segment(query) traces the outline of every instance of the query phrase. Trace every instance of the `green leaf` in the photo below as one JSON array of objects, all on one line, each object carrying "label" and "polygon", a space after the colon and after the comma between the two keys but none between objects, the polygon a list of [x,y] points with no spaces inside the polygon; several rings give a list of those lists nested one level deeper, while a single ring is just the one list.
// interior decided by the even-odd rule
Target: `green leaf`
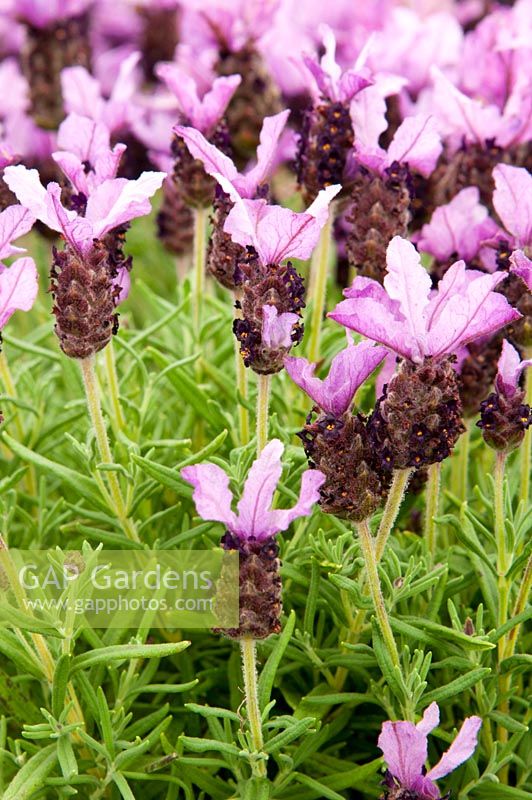
[{"label": "green leaf", "polygon": [[271,699],[271,694],[278,668],[284,653],[290,641],[294,630],[296,619],[295,612],[291,611],[284,629],[280,635],[261,672],[258,684],[258,695],[260,708],[264,709]]},{"label": "green leaf", "polygon": [[181,652],[190,645],[190,641],[181,641],[183,642],[154,644],[135,644],[117,645],[96,649],[75,657],[72,659],[71,673],[102,663],[106,664],[111,661],[120,661],[133,658],[154,658],[170,656]]},{"label": "green leaf", "polygon": [[491,668],[477,668],[457,678],[444,686],[427,693],[422,696],[420,703],[424,707],[433,702],[439,703],[450,698],[456,697],[477,683],[481,681],[491,673]]},{"label": "green leaf", "polygon": [[70,671],[71,656],[68,654],[63,654],[56,662],[53,679],[52,690],[52,713],[57,720],[63,711],[66,700],[66,696]]},{"label": "green leaf", "polygon": [[55,743],[38,751],[28,760],[11,781],[3,795],[2,800],[28,800],[35,790],[42,787],[46,778],[54,767],[57,761],[57,748]]},{"label": "green leaf", "polygon": [[500,666],[502,673],[515,672],[529,672],[532,668],[532,655],[528,654],[521,654],[519,655],[515,655],[503,660]]},{"label": "green leaf", "polygon": [[277,753],[284,747],[307,732],[316,722],[315,717],[306,717],[290,725],[287,729],[270,739],[264,746],[265,751],[273,755]]},{"label": "green leaf", "polygon": [[308,787],[319,793],[319,797],[327,798],[327,800],[345,800],[344,797],[331,789],[327,788],[324,784],[306,775],[296,772],[294,772],[292,777],[303,785]]},{"label": "green leaf", "polygon": [[77,495],[82,495],[91,500],[95,504],[102,508],[106,508],[105,503],[93,480],[88,477],[65,466],[57,462],[51,460],[31,450],[15,440],[3,431],[1,437],[14,453],[24,460],[28,461],[43,470],[45,474],[50,473],[56,476],[67,484],[74,490]]},{"label": "green leaf", "polygon": [[178,740],[182,742],[186,749],[195,752],[201,753],[211,751],[221,752],[225,755],[232,756],[239,756],[241,752],[237,746],[229,743],[211,739],[193,737],[181,735]]}]

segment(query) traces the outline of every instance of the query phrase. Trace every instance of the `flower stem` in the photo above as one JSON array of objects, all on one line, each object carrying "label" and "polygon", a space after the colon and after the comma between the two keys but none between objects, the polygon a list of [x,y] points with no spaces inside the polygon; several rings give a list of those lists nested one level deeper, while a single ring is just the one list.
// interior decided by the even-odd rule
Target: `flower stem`
[{"label": "flower stem", "polygon": [[[516,602],[512,613],[512,617],[516,617],[524,611],[526,607],[532,587],[532,554],[528,560],[522,580]],[[505,637],[504,654],[504,658],[509,658],[514,654],[521,623],[512,628]]]},{"label": "flower stem", "polygon": [[431,563],[434,562],[436,547],[436,525],[435,518],[438,513],[441,467],[440,463],[430,464],[428,471],[428,480],[426,492],[425,525],[425,538]]},{"label": "flower stem", "polygon": [[112,338],[105,350],[105,365],[107,382],[110,394],[110,398],[113,411],[113,419],[116,429],[120,430],[124,430],[126,424],[120,402],[119,385],[116,367],[115,353]]},{"label": "flower stem", "polygon": [[331,207],[327,221],[322,229],[317,249],[316,258],[312,265],[316,268],[312,280],[312,303],[311,328],[309,346],[309,360],[316,363],[319,359],[323,310],[326,304],[326,293],[332,229],[334,214]]},{"label": "flower stem", "polygon": [[266,445],[268,437],[269,408],[269,404],[271,381],[271,376],[259,374],[258,379],[256,427],[257,445],[257,453],[259,456]]},{"label": "flower stem", "polygon": [[[520,450],[520,501],[523,501],[525,509],[528,507],[530,492],[530,467],[532,443],[532,425],[526,432]],[[532,405],[532,368],[525,370],[526,392],[525,402],[529,405]],[[532,354],[528,349],[525,358],[531,358]]]},{"label": "flower stem", "polygon": [[[509,567],[504,516],[504,479],[506,454],[502,452],[497,452],[495,464],[494,483],[494,501],[495,535],[497,554],[498,594],[499,598],[498,611],[498,627],[505,623],[507,618],[509,589],[508,582],[506,575]],[[504,657],[504,637],[498,641],[499,661]]]},{"label": "flower stem", "polygon": [[385,550],[387,540],[395,522],[401,505],[407,485],[413,471],[413,467],[408,469],[394,471],[392,483],[389,491],[380,525],[375,540],[375,555],[377,563],[380,562]]},{"label": "flower stem", "polygon": [[[249,637],[245,637],[240,640],[245,693],[247,714],[252,743],[255,756],[251,764],[253,774],[258,777],[264,777],[266,773],[266,765],[262,755],[264,744],[262,730],[262,722],[258,699],[257,684],[256,643],[254,639]],[[260,758],[255,757],[261,754]]]},{"label": "flower stem", "polygon": [[368,583],[378,624],[382,634],[384,642],[390,658],[394,666],[400,666],[399,655],[386,610],[379,577],[375,548],[375,542],[371,534],[367,519],[357,524],[357,528],[363,557],[365,562],[365,566]]},{"label": "flower stem", "polygon": [[[7,359],[4,352],[0,349],[0,377],[7,393],[11,398],[16,399],[17,395],[16,387],[9,366]],[[37,494],[37,484],[34,466],[30,465],[24,478],[28,492],[35,497]],[[16,427],[18,439],[22,442],[24,441],[24,429],[21,419],[19,409],[15,408],[14,423]]]},{"label": "flower stem", "polygon": [[[93,354],[87,358],[79,360],[83,379],[88,407],[100,456],[104,463],[114,464],[101,407],[100,392],[95,366],[95,358]],[[116,472],[109,470],[106,474],[113,507],[126,535],[130,540],[138,542],[139,538],[133,521],[128,518],[126,504],[123,497]]]},{"label": "flower stem", "polygon": [[465,431],[460,440],[458,452],[456,460],[456,467],[453,471],[453,477],[456,476],[456,482],[452,484],[455,489],[455,493],[461,502],[465,501],[468,496],[468,481],[469,459],[469,454],[471,435],[471,420],[465,420]]},{"label": "flower stem", "polygon": [[[240,345],[237,339],[234,339],[235,349],[235,364],[237,387],[238,392],[244,400],[248,400],[248,373],[242,357],[240,353]],[[240,433],[240,440],[242,445],[246,445],[249,441],[250,434],[249,423],[249,411],[242,403],[238,402],[238,409]],[[242,291],[237,289],[235,292],[235,300],[240,302],[242,295]],[[241,315],[241,309],[235,306],[235,318],[238,319]]]},{"label": "flower stem", "polygon": [[205,268],[207,237],[207,227],[209,208],[194,208],[194,227],[193,250],[194,277],[193,298],[193,316],[196,333],[198,337],[201,323],[202,309],[205,280]]}]

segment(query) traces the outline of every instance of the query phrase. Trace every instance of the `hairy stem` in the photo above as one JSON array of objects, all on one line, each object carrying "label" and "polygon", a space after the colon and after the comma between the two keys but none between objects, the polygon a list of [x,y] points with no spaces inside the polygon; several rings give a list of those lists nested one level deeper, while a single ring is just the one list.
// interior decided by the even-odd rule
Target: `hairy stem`
[{"label": "hairy stem", "polygon": [[428,470],[428,481],[426,491],[425,526],[425,539],[431,563],[434,562],[436,550],[436,525],[435,518],[438,514],[441,468],[441,463],[431,464]]},{"label": "hairy stem", "polygon": [[256,424],[257,446],[257,453],[259,456],[266,445],[268,438],[269,404],[271,381],[271,375],[259,375],[257,387],[257,407]]},{"label": "hairy stem", "polygon": [[326,304],[327,281],[332,229],[334,215],[332,207],[329,211],[328,219],[321,232],[316,254],[316,258],[313,262],[315,273],[312,278],[312,304],[311,327],[308,356],[311,362],[319,361],[323,311]]},{"label": "hairy stem", "polygon": [[471,434],[471,420],[465,420],[465,431],[460,439],[455,469],[453,471],[453,479],[456,475],[456,482],[453,486],[455,493],[461,502],[465,501],[468,496],[468,482],[469,460],[469,454]]},{"label": "hairy stem", "polygon": [[[234,337],[235,355],[235,364],[237,388],[239,394],[244,400],[248,400],[248,372],[240,353],[240,345],[237,339]],[[250,438],[249,417],[249,410],[238,401],[238,410],[240,434],[240,441],[242,445],[248,444]],[[235,292],[235,300],[240,302],[242,295],[242,291],[237,289]],[[238,319],[241,315],[241,309],[235,306],[235,318]]]},{"label": "hairy stem", "polygon": [[[245,637],[240,640],[247,714],[252,743],[255,754],[262,754],[264,745],[262,730],[262,722],[258,699],[257,682],[256,649],[256,641],[249,637]],[[262,757],[252,761],[252,771],[255,776],[263,778],[266,774],[266,764]]]},{"label": "hairy stem", "polygon": [[[502,626],[507,620],[508,614],[509,592],[510,588],[507,573],[509,566],[509,556],[507,546],[504,509],[504,485],[506,454],[502,452],[496,452],[494,479],[494,508],[495,536],[497,552],[498,598],[498,627]],[[508,694],[511,683],[511,676],[499,674],[498,682],[499,694],[499,711],[506,714],[509,710],[509,701]],[[500,666],[505,657],[506,637],[501,637],[498,642],[498,662]],[[499,725],[497,732],[499,741],[503,743],[508,742],[508,732],[504,726]],[[507,771],[503,770],[503,775],[507,775]]]},{"label": "hairy stem", "polygon": [[[528,506],[530,493],[530,476],[532,437],[532,425],[526,432],[520,450],[520,480],[521,478],[519,499],[524,502],[525,510]],[[532,368],[525,370],[526,392],[525,402],[532,406]],[[526,358],[532,358],[532,350],[527,348]]]},{"label": "hairy stem", "polygon": [[413,468],[402,470],[398,470],[394,471],[392,483],[389,491],[380,525],[376,536],[375,545],[375,555],[377,563],[380,561],[384,553],[388,537],[393,527],[400,509],[406,488],[413,471]]},{"label": "hairy stem", "polygon": [[120,402],[119,385],[116,367],[115,353],[112,338],[105,350],[105,360],[106,378],[109,391],[111,404],[113,412],[113,418],[114,426],[119,430],[124,430],[126,424]]},{"label": "hairy stem", "polygon": [[[79,360],[86,394],[87,403],[100,456],[104,463],[113,464],[113,457],[111,451],[105,423],[102,412],[99,386],[95,366],[95,358],[94,355]],[[128,518],[126,504],[123,497],[116,472],[108,471],[106,475],[113,507],[127,537],[133,541],[139,542],[139,538],[133,521]]]},{"label": "hairy stem", "polygon": [[196,333],[198,337],[201,323],[203,299],[205,282],[205,271],[207,240],[207,228],[209,208],[194,208],[194,215],[193,261],[194,267],[193,308],[193,316]]},{"label": "hairy stem", "polygon": [[364,521],[356,524],[364,560],[367,579],[377,621],[383,637],[384,642],[390,658],[394,666],[400,666],[399,655],[386,610],[379,577],[375,548],[375,543],[369,528],[368,521]]}]

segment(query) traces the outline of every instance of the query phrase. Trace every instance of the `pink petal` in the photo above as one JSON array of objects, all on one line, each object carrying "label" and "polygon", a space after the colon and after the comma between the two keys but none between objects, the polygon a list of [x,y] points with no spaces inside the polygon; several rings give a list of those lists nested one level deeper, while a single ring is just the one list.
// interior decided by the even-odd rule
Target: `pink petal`
[{"label": "pink petal", "polygon": [[532,291],[532,262],[525,254],[522,250],[516,250],[510,258],[511,265],[510,270],[513,273],[519,276],[525,283],[530,291]]},{"label": "pink petal", "polygon": [[205,132],[216,126],[225,113],[226,109],[242,79],[240,75],[233,75],[229,76],[216,78],[211,88],[204,96],[201,103],[201,125],[196,126]]},{"label": "pink petal", "polygon": [[402,788],[407,789],[411,788],[416,778],[421,775],[427,756],[427,737],[413,723],[404,721],[393,722],[387,721],[383,723],[381,733],[378,740],[378,746],[383,753],[383,757],[390,772],[400,783]]},{"label": "pink petal", "polygon": [[472,186],[462,190],[447,204],[436,208],[429,223],[424,225],[417,240],[418,247],[422,251],[428,252],[440,261],[445,261],[454,254],[468,261],[472,259],[478,252],[482,242],[488,239],[496,233],[497,225],[488,217],[488,210],[479,203],[479,190]]},{"label": "pink petal", "polygon": [[521,361],[519,354],[515,348],[505,339],[503,343],[501,355],[498,362],[498,370],[495,382],[497,391],[509,398],[513,397],[518,387],[520,376],[524,369],[532,366],[532,359],[529,359]]},{"label": "pink petal", "polygon": [[110,133],[106,126],[92,119],[71,113],[61,124],[58,130],[57,143],[59,148],[75,155],[82,161],[87,161],[93,166],[99,154],[110,149]]},{"label": "pink petal", "polygon": [[239,534],[247,538],[252,537],[261,538],[271,535],[271,525],[269,521],[273,497],[282,473],[281,457],[285,446],[277,439],[273,439],[265,447],[260,455],[253,463],[244,486],[242,495],[237,507],[238,513],[237,525]]},{"label": "pink petal", "polygon": [[36,298],[38,290],[38,275],[35,263],[32,258],[27,257],[16,260],[10,267],[3,269],[0,273],[0,330],[4,326],[11,316],[16,310],[30,311]]},{"label": "pink petal", "polygon": [[251,198],[256,194],[257,187],[266,180],[270,173],[275,159],[280,137],[285,127],[290,113],[289,109],[264,119],[260,136],[260,143],[257,149],[257,164],[245,174],[242,181],[244,192],[240,192],[241,196]]},{"label": "pink petal", "polygon": [[61,83],[64,106],[67,113],[73,113],[94,119],[98,118],[103,108],[104,102],[102,98],[100,84],[83,66],[67,67],[61,71]]},{"label": "pink petal", "polygon": [[24,252],[24,249],[16,247],[11,244],[12,241],[27,233],[32,227],[36,217],[27,209],[20,205],[9,206],[0,213],[0,260],[14,254]]},{"label": "pink petal", "polygon": [[397,130],[388,149],[388,163],[398,162],[404,164],[408,163],[411,168],[415,169],[427,178],[433,170],[442,150],[441,138],[437,130],[437,122],[434,116],[430,116],[423,114],[418,114],[410,117],[406,117]]},{"label": "pink petal", "polygon": [[88,200],[86,211],[86,219],[92,223],[95,237],[99,238],[114,228],[135,218],[149,214],[151,210],[150,198],[160,188],[165,177],[165,172],[144,172],[138,179],[134,180],[121,179],[107,180],[94,189]]},{"label": "pink petal", "polygon": [[397,358],[396,354],[392,352],[389,352],[384,360],[383,365],[376,378],[375,387],[376,398],[378,399],[384,395],[384,387],[389,384],[397,369]]},{"label": "pink petal", "polygon": [[216,147],[206,140],[201,132],[192,127],[178,125],[173,128],[174,132],[184,140],[191,155],[202,162],[206,172],[210,175],[221,174],[238,188],[237,182],[239,174],[232,160]]},{"label": "pink petal", "polygon": [[432,702],[425,710],[422,718],[416,725],[417,730],[426,736],[439,725],[440,717],[439,708],[436,702]]},{"label": "pink petal", "polygon": [[269,519],[269,530],[272,532],[267,535],[272,535],[277,532],[286,530],[294,519],[310,514],[314,505],[318,502],[320,495],[319,489],[322,486],[326,479],[324,474],[318,470],[311,469],[304,472],[302,476],[300,494],[296,505],[290,509],[278,509],[270,512]]},{"label": "pink petal", "polygon": [[493,171],[493,176],[495,183],[495,190],[493,194],[493,204],[506,229],[516,238],[517,246],[526,246],[532,244],[532,177],[526,169],[500,164]]},{"label": "pink petal", "polygon": [[53,230],[61,231],[57,216],[49,202],[47,191],[41,184],[38,171],[34,169],[29,170],[22,165],[5,167],[4,174],[4,179],[6,183],[22,205],[31,211],[34,216]]},{"label": "pink petal", "polygon": [[52,154],[53,159],[60,167],[63,173],[78,193],[79,192],[88,195],[88,189],[87,174],[81,161],[78,156],[66,151],[57,151]]},{"label": "pink petal", "polygon": [[470,281],[466,288],[449,296],[439,311],[438,319],[430,326],[428,353],[435,357],[455,352],[462,346],[478,338],[494,333],[511,322],[521,318],[519,312],[512,308],[502,294],[493,291],[498,282],[504,278],[504,273],[496,273],[492,275],[485,275]]},{"label": "pink petal", "polygon": [[234,532],[236,528],[236,515],[231,509],[233,496],[229,487],[229,477],[219,466],[208,463],[184,467],[180,475],[194,486],[193,498],[198,514],[203,519],[221,522]]},{"label": "pink petal", "polygon": [[164,82],[168,88],[175,96],[177,100],[181,111],[186,122],[198,128],[201,127],[197,124],[201,102],[198,95],[196,83],[183,69],[176,64],[170,63],[161,63],[157,65],[155,72],[158,78]]},{"label": "pink petal", "polygon": [[350,287],[343,292],[348,299],[340,302],[328,316],[348,329],[353,330],[376,342],[384,345],[396,353],[410,360],[417,345],[410,338],[406,321],[400,311],[398,303],[390,298],[383,287],[375,281],[357,276]]},{"label": "pink petal", "polygon": [[437,780],[453,771],[473,754],[476,748],[478,733],[482,724],[482,719],[476,716],[472,716],[465,720],[457,736],[449,749],[445,752],[437,765],[428,772],[426,778],[430,780]]},{"label": "pink petal", "polygon": [[224,228],[234,241],[243,246],[252,245],[256,249],[262,264],[278,264],[286,258],[293,257],[303,259],[309,258],[318,240],[321,230],[327,218],[329,201],[340,190],[339,186],[329,187],[321,192],[306,213],[297,213],[280,206],[268,205],[264,199],[254,200],[241,199],[235,189],[222,175],[215,174],[216,179],[235,203],[226,220]]},{"label": "pink petal", "polygon": [[427,272],[422,266],[419,254],[409,240],[396,236],[391,241],[387,249],[387,273],[384,279],[384,286],[390,298],[397,301],[406,322],[414,348],[412,355],[413,360],[421,359],[425,353],[427,329],[427,322],[426,317],[431,287],[431,279]]},{"label": "pink petal", "polygon": [[348,410],[356,392],[360,386],[384,358],[387,351],[381,347],[375,347],[371,342],[363,342],[356,345],[349,345],[333,358],[328,376],[323,381],[314,376],[315,365],[309,363],[305,358],[285,358],[285,366],[289,374],[296,384],[301,387],[318,406],[325,412],[338,416]]},{"label": "pink petal", "polygon": [[125,301],[129,295],[131,287],[131,275],[129,270],[124,267],[118,268],[118,270],[113,282],[115,287],[119,288],[119,293],[115,299],[115,305],[118,305]]},{"label": "pink petal", "polygon": [[287,312],[279,314],[277,308],[271,305],[264,305],[262,308],[262,329],[261,333],[263,342],[266,346],[273,349],[280,348],[289,348],[292,343],[291,335],[293,326],[299,319],[298,315],[292,312]]}]

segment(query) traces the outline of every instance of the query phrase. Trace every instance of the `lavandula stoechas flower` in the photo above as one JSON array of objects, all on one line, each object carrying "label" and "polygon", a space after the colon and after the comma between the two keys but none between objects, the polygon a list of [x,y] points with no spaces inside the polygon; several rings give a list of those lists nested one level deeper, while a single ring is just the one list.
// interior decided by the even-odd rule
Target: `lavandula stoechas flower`
[{"label": "lavandula stoechas flower", "polygon": [[221,76],[240,75],[242,79],[227,108],[226,117],[231,147],[240,168],[252,157],[259,143],[259,137],[264,118],[275,114],[282,109],[280,94],[264,58],[260,40],[271,28],[279,6],[279,0],[232,0],[230,4],[213,0],[196,4],[198,10],[184,14],[184,35],[190,34],[190,40],[194,48],[211,51],[214,72]]},{"label": "lavandula stoechas flower", "polygon": [[378,142],[379,129],[373,126],[369,117],[369,131],[361,130],[355,144],[357,166],[350,199],[351,207],[346,219],[351,226],[346,245],[349,263],[359,274],[383,282],[386,248],[395,235],[406,237],[411,217],[411,202],[414,191],[414,180],[416,176],[428,177],[434,168],[442,149],[440,137],[436,130],[436,119],[423,113],[405,118],[396,131],[387,149],[382,149]]},{"label": "lavandula stoechas flower", "polygon": [[387,249],[387,272],[383,285],[359,276],[344,293],[347,298],[328,315],[347,328],[354,330],[383,345],[403,359],[398,371],[387,385],[368,424],[373,444],[385,469],[405,469],[433,464],[448,456],[463,429],[457,379],[452,363],[460,347],[475,339],[492,334],[520,316],[495,289],[502,276],[467,270],[462,260],[453,264],[438,285],[438,290],[431,295],[431,278],[421,264],[419,255],[411,243],[396,236]]},{"label": "lavandula stoechas flower", "polygon": [[[273,168],[280,136],[283,132],[290,112],[284,111],[272,117],[265,117],[262,127],[255,165],[243,173],[239,173],[233,161],[215,146],[209,143],[199,131],[190,127],[178,126],[174,128],[175,133],[184,140],[192,156],[203,163],[205,171],[210,175],[220,174],[234,186],[241,198],[256,199],[268,189],[264,184]],[[224,231],[224,225],[233,204],[229,196],[220,189],[216,192],[214,204],[213,230],[207,258],[207,269],[225,287],[234,290],[242,281],[240,263],[246,259],[246,251]]]},{"label": "lavandula stoechas flower", "polygon": [[527,429],[532,423],[532,413],[529,405],[524,403],[525,393],[519,385],[519,380],[522,372],[532,365],[532,359],[521,360],[518,352],[508,341],[504,339],[495,382],[495,390],[480,405],[481,417],[477,424],[482,430],[483,437],[487,444],[494,449],[505,453],[509,453],[520,445]]},{"label": "lavandula stoechas flower", "polygon": [[296,505],[290,509],[271,509],[272,500],[282,473],[281,457],[284,447],[279,440],[273,439],[265,447],[250,469],[236,513],[231,508],[233,496],[229,486],[229,477],[218,465],[208,463],[185,467],[182,471],[182,477],[194,486],[193,498],[199,515],[202,519],[222,522],[227,528],[221,543],[225,550],[238,551],[240,596],[239,605],[239,627],[222,631],[228,636],[237,639],[247,636],[258,639],[280,631],[281,601],[281,586],[279,552],[275,537],[278,532],[286,530],[294,519],[310,514],[313,506],[319,499],[319,489],[325,479],[319,470],[307,470],[302,474],[300,495]]},{"label": "lavandula stoechas flower", "polygon": [[478,186],[481,200],[491,211],[494,185],[492,173],[494,167],[500,163],[509,163],[519,167],[527,164],[528,143],[532,134],[532,94],[530,90],[529,79],[525,71],[518,74],[512,86],[512,90],[502,110],[492,104],[485,104],[480,99],[469,97],[458,89],[440,70],[434,67],[432,71],[434,86],[431,103],[445,142],[445,152],[439,165],[432,175],[430,192],[433,205],[442,205],[452,199],[461,189],[471,185]]},{"label": "lavandula stoechas flower", "polygon": [[300,137],[297,161],[298,180],[309,200],[314,199],[320,190],[332,184],[345,183],[346,166],[355,138],[350,111],[350,103],[356,95],[372,83],[357,67],[343,72],[335,60],[336,42],[333,32],[326,27],[324,34],[325,53],[319,63],[308,56],[303,56],[303,62],[312,77],[313,94],[317,95],[312,107],[305,114]]},{"label": "lavandula stoechas flower", "polygon": [[387,721],[383,723],[378,742],[387,767],[384,783],[385,788],[382,800],[444,800],[435,782],[453,771],[473,755],[477,744],[477,736],[483,721],[477,716],[467,717],[453,742],[437,764],[426,772],[425,765],[428,753],[427,741],[428,735],[439,723],[439,709],[436,703],[431,703],[425,711],[421,720],[416,725],[408,721]]},{"label": "lavandula stoechas flower", "polygon": [[327,220],[330,202],[340,190],[341,186],[331,186],[321,192],[306,212],[296,213],[280,206],[270,205],[263,199],[256,200],[242,199],[233,185],[220,174],[215,173],[215,177],[234,203],[223,228],[237,244],[249,249],[249,263],[241,263],[242,280],[241,319],[235,319],[233,328],[245,365],[260,374],[272,374],[282,370],[284,358],[293,346],[301,341],[303,334],[301,311],[305,304],[303,280],[290,262],[282,263],[285,259],[294,258],[305,259],[309,258],[318,240],[321,229]]},{"label": "lavandula stoechas flower", "polygon": [[304,358],[287,357],[284,362],[285,368],[292,379],[314,402],[315,419],[312,412],[308,415],[305,427],[298,435],[302,441],[310,466],[318,469],[327,477],[320,489],[320,505],[323,511],[357,522],[367,519],[377,508],[384,494],[380,476],[375,468],[374,458],[369,442],[364,415],[350,411],[354,396],[360,386],[386,356],[386,349],[365,341],[354,346],[350,340],[347,346],[333,358],[328,376],[322,381],[314,375],[316,365],[310,363]]},{"label": "lavandula stoechas flower", "polygon": [[[227,150],[229,146],[227,130],[222,120],[228,104],[241,81],[241,76],[235,75],[215,79],[210,89],[200,98],[196,81],[176,64],[165,63],[157,66],[156,73],[176,98],[180,113],[182,124],[196,128],[210,142],[223,150]],[[202,162],[194,158],[180,135],[176,133],[172,145],[172,150],[175,160],[173,176],[186,203],[194,208],[207,208],[213,203],[215,182],[205,171]]]},{"label": "lavandula stoechas flower", "polygon": [[173,59],[179,36],[180,0],[140,0],[136,5],[136,10],[142,22],[142,27],[140,33],[140,47],[142,55],[141,62],[145,80],[153,83],[156,79],[155,68],[158,62],[169,61]]},{"label": "lavandula stoechas flower", "polygon": [[[12,241],[26,233],[30,230],[35,219],[29,210],[19,205],[11,205],[0,212],[0,352],[2,347],[2,330],[12,315],[17,310],[29,311],[33,305],[38,291],[38,274],[34,260],[28,257],[18,258],[8,267],[2,263],[2,259],[25,251],[12,245]],[[0,424],[3,419],[0,411]]]},{"label": "lavandula stoechas flower", "polygon": [[35,120],[41,127],[55,129],[64,117],[60,79],[61,70],[65,67],[75,65],[90,67],[91,56],[89,38],[89,13],[94,0],[47,0],[47,2],[34,2],[34,0],[13,0],[10,11],[13,16],[25,25],[26,39],[22,52],[22,66],[30,85],[31,111]]},{"label": "lavandula stoechas flower", "polygon": [[[97,172],[98,156],[94,156],[92,176],[85,174],[83,165],[73,153],[68,160],[59,152],[58,157],[74,186],[89,189],[88,198],[81,190],[77,196],[78,211],[62,205],[62,188],[53,181],[45,188],[41,184],[38,172],[19,165],[5,168],[5,180],[22,204],[51,229],[61,233],[65,240],[64,250],[58,251],[54,248],[54,258],[51,274],[56,321],[55,330],[64,353],[72,358],[85,359],[105,347],[118,327],[116,307],[127,291],[122,282],[127,275],[127,268],[119,273],[117,261],[117,246],[120,252],[121,241],[117,244],[116,234],[132,219],[149,213],[151,207],[149,199],[160,186],[165,173],[147,172],[132,182],[122,178],[103,177],[106,170],[114,171],[119,150],[102,153],[102,172]],[[90,179],[95,182],[92,186],[87,185]]]}]

